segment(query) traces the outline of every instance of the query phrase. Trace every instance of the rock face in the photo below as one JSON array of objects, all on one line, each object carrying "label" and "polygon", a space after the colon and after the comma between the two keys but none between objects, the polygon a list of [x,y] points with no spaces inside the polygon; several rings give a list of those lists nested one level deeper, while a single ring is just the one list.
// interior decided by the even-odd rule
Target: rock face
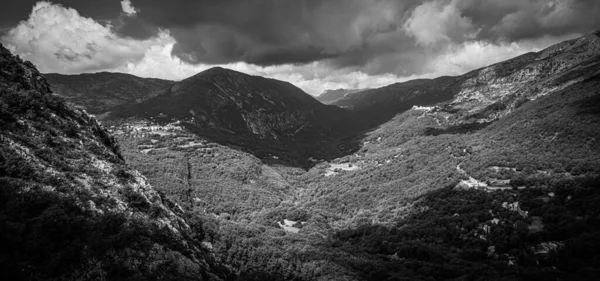
[{"label": "rock face", "polygon": [[359,92],[365,91],[368,89],[345,89],[339,88],[341,89],[332,90],[328,90],[324,92],[315,98],[324,104],[331,104],[338,100],[343,98],[347,95]]},{"label": "rock face", "polygon": [[156,96],[161,93],[174,82],[166,80],[147,78],[142,78],[127,74],[102,72],[102,73],[72,75],[52,74],[43,74],[50,85],[54,92],[62,96],[70,102],[83,107],[90,113],[95,114],[101,114],[115,109],[121,106],[136,104]]},{"label": "rock face", "polygon": [[557,91],[596,75],[600,69],[600,30],[579,38],[563,42],[536,53],[528,53],[510,60],[471,72],[464,75],[465,80],[459,86],[460,91],[456,95],[450,104],[455,109],[463,110],[474,117],[483,121],[491,121],[506,115],[517,107],[526,102]]},{"label": "rock face", "polygon": [[474,119],[482,122],[496,120],[526,102],[559,90],[597,74],[599,69],[600,51],[600,31],[595,31],[580,38],[563,42],[536,53],[530,53],[455,77],[443,77],[432,79],[415,80],[391,85],[346,96],[332,104],[389,118],[416,105],[429,105],[441,102],[449,102],[447,109],[453,112],[459,111],[465,119]]},{"label": "rock face", "polygon": [[208,251],[202,248],[203,232],[198,221],[193,222],[184,220],[185,213],[174,203],[166,199],[152,188],[141,174],[127,166],[113,137],[83,110],[69,107],[64,100],[51,92],[49,85],[31,63],[22,61],[0,45],[0,192],[0,249],[0,267],[6,280],[55,279],[97,279],[132,278],[141,279],[179,276],[183,279],[217,279]]}]

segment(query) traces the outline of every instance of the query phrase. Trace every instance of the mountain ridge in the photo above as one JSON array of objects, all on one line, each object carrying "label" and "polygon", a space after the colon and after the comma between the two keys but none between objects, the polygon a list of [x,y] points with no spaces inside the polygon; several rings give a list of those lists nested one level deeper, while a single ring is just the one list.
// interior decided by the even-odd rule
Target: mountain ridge
[{"label": "mountain ridge", "polygon": [[175,83],[160,95],[146,101],[113,112],[105,118],[106,122],[119,122],[128,118],[139,118],[165,123],[180,122],[188,129],[194,131],[197,135],[243,147],[256,152],[262,158],[272,153],[288,155],[292,162],[310,163],[308,159],[315,154],[316,150],[323,151],[336,145],[335,140],[347,136],[348,132],[363,128],[363,122],[344,109],[323,104],[291,83],[247,74],[218,67],[207,70]]},{"label": "mountain ridge", "polygon": [[[439,102],[450,101],[451,110],[459,110],[470,107],[473,111],[482,110],[496,102],[500,102],[499,98],[524,99],[534,98],[536,87],[542,88],[553,83],[561,84],[560,77],[551,75],[559,74],[563,76],[572,71],[578,71],[580,64],[586,61],[593,65],[599,54],[600,42],[600,31],[595,31],[580,37],[556,44],[538,52],[531,52],[511,59],[474,70],[459,76],[444,76],[432,79],[413,80],[390,85],[380,88],[357,93],[348,96],[333,103],[335,105],[360,111],[367,112],[371,111],[378,118],[387,118],[415,106],[433,105]],[[546,81],[545,76],[553,81]]]},{"label": "mountain ridge", "polygon": [[138,103],[151,98],[160,94],[173,83],[173,81],[151,78],[145,78],[123,73],[100,72],[98,73],[92,73],[73,75],[66,75],[53,73],[43,74],[55,93],[59,94],[65,98],[72,104],[82,106],[89,112],[93,114],[103,114],[121,107]]}]

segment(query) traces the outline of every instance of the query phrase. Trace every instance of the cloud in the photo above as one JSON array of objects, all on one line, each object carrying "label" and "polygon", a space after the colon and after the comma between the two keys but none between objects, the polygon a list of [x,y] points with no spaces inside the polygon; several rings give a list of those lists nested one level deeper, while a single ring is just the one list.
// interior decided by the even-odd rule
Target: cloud
[{"label": "cloud", "polygon": [[439,43],[449,43],[458,41],[461,42],[467,39],[474,38],[477,32],[471,20],[461,14],[456,5],[457,1],[448,2],[446,1],[433,1],[426,2],[418,6],[412,11],[411,15],[405,23],[404,27],[407,33],[415,38],[418,44],[427,46]]},{"label": "cloud", "polygon": [[393,0],[328,0],[324,1],[308,0],[301,1],[281,0],[243,1],[236,0],[224,1],[198,1],[176,0],[167,2],[163,1],[131,1],[139,10],[138,17],[148,23],[170,31],[177,42],[173,50],[173,54],[190,63],[224,63],[241,61],[264,66],[292,63],[305,63],[342,57],[346,54],[360,51],[367,48],[379,34],[398,32],[398,21],[408,4]]},{"label": "cloud", "polygon": [[[317,95],[328,89],[347,88],[371,88],[384,86],[402,80],[397,76],[392,74],[380,75],[370,75],[361,71],[337,68],[325,62],[316,62],[300,65],[289,64],[270,66],[261,66],[240,62],[221,64],[220,66],[252,75],[257,75],[290,82],[312,95]],[[189,77],[214,66],[212,65],[204,64],[192,65],[171,54],[176,40],[166,33],[161,33],[160,37],[162,43],[151,46],[144,55],[143,59],[137,62],[132,62],[112,70],[144,77],[152,77],[173,80],[179,80]]]},{"label": "cloud", "polygon": [[[79,6],[76,11],[71,6],[40,2],[35,5],[28,19],[17,24],[1,35],[0,40],[17,54],[35,63],[44,72],[74,73],[104,71],[124,72],[140,76],[180,80],[213,66],[218,65],[247,73],[288,81],[315,95],[331,88],[371,88],[416,78],[431,78],[444,75],[457,75],[528,52],[538,50],[597,28],[600,20],[592,15],[600,13],[600,2],[588,0],[418,0],[228,0],[224,1],[202,0],[174,0],[170,1],[146,0],[120,1],[121,5],[113,12],[114,7],[88,17],[102,1],[55,0]],[[112,12],[115,18],[106,18]],[[84,17],[80,10],[87,11]]]},{"label": "cloud", "polygon": [[102,25],[90,18],[82,17],[76,10],[47,2],[38,2],[33,8],[28,20],[20,22],[17,26],[9,30],[1,39],[9,48],[25,59],[29,60],[36,64],[42,72],[76,73],[105,70],[110,70],[125,64],[139,61],[143,58],[147,48],[161,40],[155,38],[142,41],[137,41],[121,38],[112,32],[111,27]]},{"label": "cloud", "polygon": [[132,5],[130,0],[125,0],[121,1],[121,6],[123,10],[123,12],[127,14],[128,15],[134,15],[138,12],[137,11]]},{"label": "cloud", "polygon": [[150,0],[130,0],[139,11],[131,25],[156,27],[151,34],[148,29],[139,28],[122,32],[128,36],[142,38],[155,37],[159,29],[168,30],[176,41],[171,53],[184,61],[193,64],[220,64],[243,62],[263,66],[290,64],[309,64],[313,62],[325,61],[337,68],[359,69],[372,75],[391,73],[402,76],[425,73],[432,57],[437,57],[450,49],[472,41],[506,47],[524,40],[532,40],[545,36],[561,37],[568,34],[588,32],[600,26],[600,18],[592,14],[600,14],[600,1],[588,0],[328,0],[231,0],[223,1],[201,0],[174,0],[170,1]]},{"label": "cloud", "polygon": [[492,43],[488,41],[467,41],[463,43],[449,46],[426,66],[426,76],[431,78],[446,75],[461,75],[469,71],[513,58],[526,53],[539,51],[546,47],[566,40],[575,38],[579,36],[578,34],[570,34],[560,37],[554,37],[548,36],[532,40],[525,40],[518,42],[506,42]]},{"label": "cloud", "polygon": [[[152,37],[143,40],[118,36],[113,27],[101,24],[90,18],[83,17],[74,9],[47,2],[39,2],[33,8],[27,20],[10,29],[0,40],[11,50],[25,59],[32,61],[43,72],[55,72],[67,74],[73,74],[85,72],[110,71],[128,73],[144,77],[153,77],[174,80],[181,80],[213,66],[208,64],[191,64],[172,54],[177,42],[169,31],[164,30]],[[372,76],[358,70],[340,69],[327,62],[314,62],[301,65],[288,64],[268,66],[261,66],[240,62],[233,62],[220,65],[253,75],[260,75],[291,82],[312,94],[317,94],[329,88],[352,87],[366,87],[383,86],[398,80],[394,75],[380,75]]]}]

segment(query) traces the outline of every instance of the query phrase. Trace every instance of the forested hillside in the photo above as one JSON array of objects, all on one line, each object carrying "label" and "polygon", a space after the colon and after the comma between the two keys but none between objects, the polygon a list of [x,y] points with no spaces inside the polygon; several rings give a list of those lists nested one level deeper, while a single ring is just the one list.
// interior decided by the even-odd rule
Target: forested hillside
[{"label": "forested hillside", "polygon": [[147,78],[142,78],[127,74],[102,72],[98,73],[73,75],[53,74],[44,74],[43,77],[47,80],[53,91],[66,99],[70,103],[84,107],[89,113],[97,115],[103,114],[117,109],[121,107],[131,105],[145,101],[162,93],[168,89],[174,82],[166,80]]},{"label": "forested hillside", "polygon": [[62,98],[52,93],[47,83],[31,63],[22,61],[0,45],[0,268],[2,280],[84,280],[137,279],[218,280],[227,276],[229,271],[217,263],[211,253],[210,236],[204,229],[202,217],[193,216],[152,188],[140,173],[128,167],[115,140],[97,121],[82,110],[69,107]]}]

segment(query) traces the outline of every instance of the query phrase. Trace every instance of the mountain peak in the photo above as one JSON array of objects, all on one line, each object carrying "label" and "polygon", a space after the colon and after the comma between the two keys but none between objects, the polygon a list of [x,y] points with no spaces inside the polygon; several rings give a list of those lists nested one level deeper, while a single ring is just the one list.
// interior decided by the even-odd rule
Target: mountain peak
[{"label": "mountain peak", "polygon": [[199,73],[191,77],[200,76],[206,77],[208,76],[212,77],[213,76],[225,76],[238,75],[242,75],[247,76],[247,74],[236,71],[231,69],[225,68],[219,66],[215,66],[215,67],[210,68]]},{"label": "mountain peak", "polygon": [[594,31],[589,33],[582,36],[578,41],[582,42],[581,41],[590,43],[594,43],[598,45],[600,45],[600,30],[596,30]]}]

